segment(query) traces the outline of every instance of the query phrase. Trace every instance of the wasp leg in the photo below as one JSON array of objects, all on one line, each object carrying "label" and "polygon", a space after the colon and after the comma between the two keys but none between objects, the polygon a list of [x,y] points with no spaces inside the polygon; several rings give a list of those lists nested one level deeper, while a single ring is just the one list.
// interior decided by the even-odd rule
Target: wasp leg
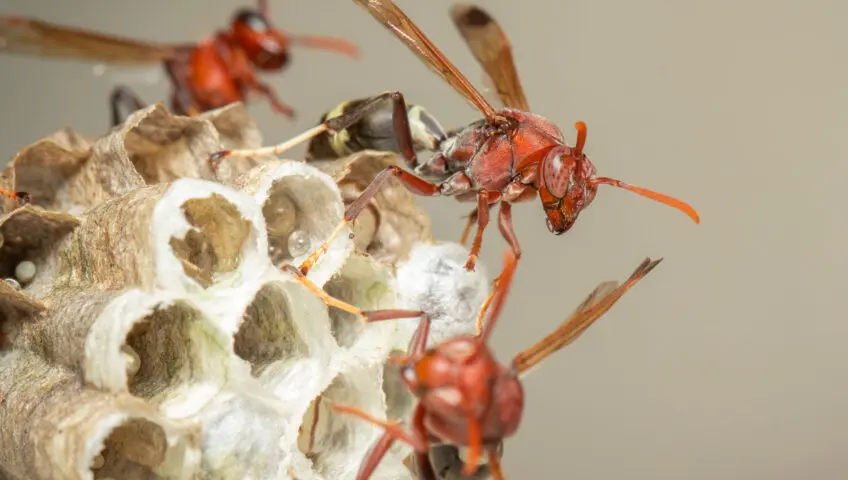
[{"label": "wasp leg", "polygon": [[265,97],[270,104],[273,110],[289,118],[294,118],[295,114],[294,109],[280,100],[274,90],[266,84],[257,81],[253,81],[248,86]]},{"label": "wasp leg", "polygon": [[500,205],[499,218],[499,229],[502,235],[509,245],[516,259],[520,258],[521,254],[521,249],[516,235],[513,228],[512,222],[511,209],[512,205],[510,203],[501,201]]},{"label": "wasp leg", "polygon": [[283,269],[294,276],[296,280],[306,287],[308,290],[317,296],[327,305],[353,314],[360,317],[367,322],[371,322],[388,320],[406,318],[414,318],[422,315],[423,311],[413,310],[387,309],[383,310],[365,311],[347,303],[332,297],[316,285],[295,267],[286,264]]},{"label": "wasp leg", "polygon": [[329,246],[338,236],[343,231],[345,226],[353,222],[374,197],[379,189],[391,178],[395,177],[407,188],[414,193],[423,196],[438,196],[440,192],[440,186],[419,178],[395,165],[391,165],[376,175],[370,185],[347,207],[343,219],[327,239],[301,264],[300,269],[302,273],[307,274],[324,253],[328,252]]},{"label": "wasp leg", "polygon": [[[356,480],[368,480],[395,441],[401,441],[406,443],[414,449],[417,456],[423,455],[428,466],[429,464],[427,457],[429,446],[424,436],[420,435],[419,428],[414,429],[414,434],[407,433],[399,423],[382,421],[355,407],[339,404],[333,404],[331,408],[340,413],[352,415],[384,429],[385,433],[371,447],[356,476]],[[414,416],[414,423],[423,425],[424,409],[420,404],[416,409]],[[426,480],[437,480],[431,466],[429,467],[429,477],[426,472],[422,472],[422,478]]]},{"label": "wasp leg", "polygon": [[[145,103],[140,100],[140,97],[127,87],[119,86],[112,90],[109,99],[110,106],[112,127],[119,125],[125,120],[129,114],[145,107]],[[122,107],[128,108],[129,112],[125,115],[121,114]]]},{"label": "wasp leg", "polygon": [[482,237],[485,229],[489,221],[490,206],[499,200],[500,196],[500,192],[492,192],[481,189],[478,193],[477,222],[477,231],[472,245],[468,260],[465,266],[466,270],[473,271],[482,245]]}]

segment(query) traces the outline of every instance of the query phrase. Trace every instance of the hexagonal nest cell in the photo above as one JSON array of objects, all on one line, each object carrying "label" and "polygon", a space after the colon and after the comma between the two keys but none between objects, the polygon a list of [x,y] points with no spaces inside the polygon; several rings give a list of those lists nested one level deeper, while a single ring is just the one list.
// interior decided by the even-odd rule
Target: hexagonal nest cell
[{"label": "hexagonal nest cell", "polygon": [[[48,480],[190,478],[237,480],[248,478],[313,478],[320,480],[352,478],[379,431],[359,418],[332,412],[329,401],[353,405],[381,418],[403,417],[413,402],[397,372],[383,365],[387,354],[407,341],[409,332],[389,322],[365,326],[357,317],[325,304],[279,265],[300,263],[339,227],[347,199],[388,161],[379,151],[360,156],[353,163],[339,158],[341,170],[331,174],[306,162],[259,157],[231,163],[214,179],[205,161],[210,153],[226,148],[253,148],[262,138],[244,109],[230,107],[192,117],[173,116],[159,103],[137,111],[103,137],[87,140],[69,130],[38,143],[0,174],[0,188],[14,191],[26,183],[39,199],[27,207],[0,198],[0,279],[14,276],[20,262],[34,262],[36,273],[17,290],[12,282],[0,282],[0,479]],[[346,227],[306,277],[326,293],[363,310],[402,308],[395,268],[417,242],[432,242],[428,218],[403,188],[393,182],[351,229],[359,238],[353,242]],[[412,478],[394,451],[372,480]],[[39,182],[36,168],[43,168],[52,175]]]},{"label": "hexagonal nest cell", "polygon": [[296,361],[307,357],[309,353],[307,344],[300,335],[292,320],[291,313],[287,298],[280,283],[273,282],[265,285],[259,290],[243,316],[243,320],[235,336],[234,343],[235,354],[250,364],[252,375],[258,376],[272,363],[282,360]]},{"label": "hexagonal nest cell", "polygon": [[[351,256],[339,275],[332,278],[324,287],[325,292],[332,297],[364,310],[377,310],[391,308],[395,308],[394,303],[395,298],[391,287],[367,257]],[[363,319],[353,314],[336,308],[329,309],[332,333],[339,345],[343,347],[351,347],[364,332]]]},{"label": "hexagonal nest cell", "polygon": [[155,480],[161,478],[152,470],[164,462],[167,449],[167,441],[165,432],[159,425],[144,419],[133,418],[129,419],[113,430],[105,440],[103,450],[92,459],[91,471],[95,479]]},{"label": "hexagonal nest cell", "polygon": [[[397,420],[404,419],[412,409],[415,404],[415,399],[407,387],[400,372],[400,366],[387,362],[383,365],[383,383],[382,387],[386,397],[387,411],[386,415],[388,419]],[[398,354],[402,355],[407,352],[400,350],[394,350],[390,354]]]},{"label": "hexagonal nest cell", "polygon": [[171,238],[170,245],[183,266],[184,272],[206,288],[212,285],[214,274],[232,272],[238,267],[243,247],[251,232],[251,223],[243,218],[238,209],[221,195],[213,194],[206,198],[189,199],[182,206],[186,220],[195,228],[187,232],[183,239]]},{"label": "hexagonal nest cell", "polygon": [[[80,223],[77,218],[61,212],[49,212],[33,206],[25,206],[10,213],[0,220],[0,273],[0,279],[12,279],[26,290],[38,292],[50,287],[54,260],[53,254],[58,242],[73,230]],[[22,262],[30,262],[31,272],[22,273]]]},{"label": "hexagonal nest cell", "polygon": [[131,394],[144,398],[153,399],[173,388],[204,377],[203,365],[197,360],[209,355],[203,355],[211,349],[203,343],[210,342],[203,332],[201,313],[185,304],[177,303],[172,305],[155,307],[154,312],[133,326],[122,349],[123,356],[128,365],[128,387]]},{"label": "hexagonal nest cell", "polygon": [[325,478],[343,478],[355,472],[371,444],[381,433],[370,424],[356,417],[335,412],[328,406],[334,402],[356,406],[370,412],[384,410],[379,374],[383,367],[377,366],[350,370],[337,376],[319,397],[315,399],[304,416],[298,440],[298,449],[312,461],[314,470]]},{"label": "hexagonal nest cell", "polygon": [[292,173],[274,179],[267,193],[267,198],[262,206],[268,234],[269,256],[275,265],[294,262],[318,246],[323,240],[327,238],[342,218],[338,207],[342,205],[337,197],[338,193],[329,188],[323,179],[315,175],[296,174]]}]

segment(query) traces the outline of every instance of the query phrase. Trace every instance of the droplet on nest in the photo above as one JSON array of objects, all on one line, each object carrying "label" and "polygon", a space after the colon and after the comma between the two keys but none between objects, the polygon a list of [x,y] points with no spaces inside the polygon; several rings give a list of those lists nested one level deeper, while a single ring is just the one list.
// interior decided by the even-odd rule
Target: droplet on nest
[{"label": "droplet on nest", "polygon": [[290,256],[294,258],[302,256],[310,251],[311,243],[306,232],[301,230],[296,230],[288,237],[288,248]]},{"label": "droplet on nest", "polygon": [[292,231],[295,227],[297,208],[292,200],[287,196],[283,194],[278,194],[270,197],[263,207],[263,214],[266,219],[266,228],[270,236],[284,236]]},{"label": "droplet on nest", "polygon": [[121,346],[121,354],[124,359],[126,364],[126,368],[128,375],[135,375],[139,370],[141,366],[141,360],[137,352],[131,347],[127,345]]},{"label": "droplet on nest", "polygon": [[16,279],[12,278],[6,278],[4,280],[17,290],[19,290],[22,288],[20,284]]},{"label": "droplet on nest", "polygon": [[97,454],[92,460],[91,464],[91,468],[95,470],[97,470],[103,467],[105,463],[105,460],[102,454]]},{"label": "droplet on nest", "polygon": [[23,261],[18,264],[15,269],[15,275],[18,281],[23,283],[27,283],[33,279],[36,273],[36,268],[35,264],[31,261]]}]

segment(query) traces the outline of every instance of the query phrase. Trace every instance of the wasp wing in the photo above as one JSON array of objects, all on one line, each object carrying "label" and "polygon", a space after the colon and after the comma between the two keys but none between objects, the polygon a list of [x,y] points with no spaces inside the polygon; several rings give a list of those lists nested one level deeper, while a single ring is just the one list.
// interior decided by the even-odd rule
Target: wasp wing
[{"label": "wasp wing", "polygon": [[489,120],[495,119],[496,114],[494,109],[471,83],[418,28],[412,20],[396,5],[390,0],[353,0],[359,5],[367,10],[370,14],[387,28],[425,63],[485,116]]},{"label": "wasp wing", "polygon": [[624,283],[620,285],[613,281],[607,281],[600,284],[581,304],[559,328],[529,348],[516,355],[513,360],[513,367],[517,374],[524,374],[553,353],[571,343],[590,327],[593,323],[608,311],[626,292],[660,263],[662,259],[655,260],[645,259]]},{"label": "wasp wing", "polygon": [[514,64],[511,45],[506,35],[498,23],[489,14],[479,7],[468,4],[458,4],[451,8],[450,14],[456,26],[471,50],[473,55],[491,80],[500,99],[505,106],[525,111],[530,110],[520,79]]},{"label": "wasp wing", "polygon": [[113,64],[136,65],[140,66],[157,63],[176,57],[179,47],[149,43],[98,33],[76,28],[61,26],[35,19],[10,16],[0,16],[0,52],[9,53],[86,60]]}]

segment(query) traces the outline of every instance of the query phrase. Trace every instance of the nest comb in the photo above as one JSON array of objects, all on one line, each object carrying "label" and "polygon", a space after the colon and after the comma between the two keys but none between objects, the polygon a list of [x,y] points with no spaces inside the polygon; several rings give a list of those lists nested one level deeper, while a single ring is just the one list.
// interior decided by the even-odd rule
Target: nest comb
[{"label": "nest comb", "polygon": [[[30,192],[33,203],[21,207],[9,199],[0,210],[0,310],[0,479],[235,479],[250,478],[351,479],[378,431],[357,419],[333,414],[319,399],[352,403],[379,417],[405,418],[413,405],[411,397],[384,364],[390,352],[405,349],[416,319],[362,325],[356,317],[328,307],[280,267],[304,260],[341,220],[345,206],[383,166],[400,159],[386,152],[364,152],[321,165],[272,158],[236,159],[211,172],[207,155],[224,148],[258,148],[262,137],[240,103],[190,118],[172,115],[159,103],[136,112],[105,135],[92,139],[65,128],[21,150],[0,175],[0,187]],[[402,186],[394,182],[370,204],[370,216],[339,237],[309,275],[311,281],[335,297],[366,310],[389,308],[425,308],[435,313],[433,342],[450,334],[474,332],[474,316],[489,290],[484,269],[467,273],[461,268],[467,253],[461,245],[434,243],[428,218]],[[409,452],[400,445],[375,473],[374,480],[414,478],[403,461]]]}]

